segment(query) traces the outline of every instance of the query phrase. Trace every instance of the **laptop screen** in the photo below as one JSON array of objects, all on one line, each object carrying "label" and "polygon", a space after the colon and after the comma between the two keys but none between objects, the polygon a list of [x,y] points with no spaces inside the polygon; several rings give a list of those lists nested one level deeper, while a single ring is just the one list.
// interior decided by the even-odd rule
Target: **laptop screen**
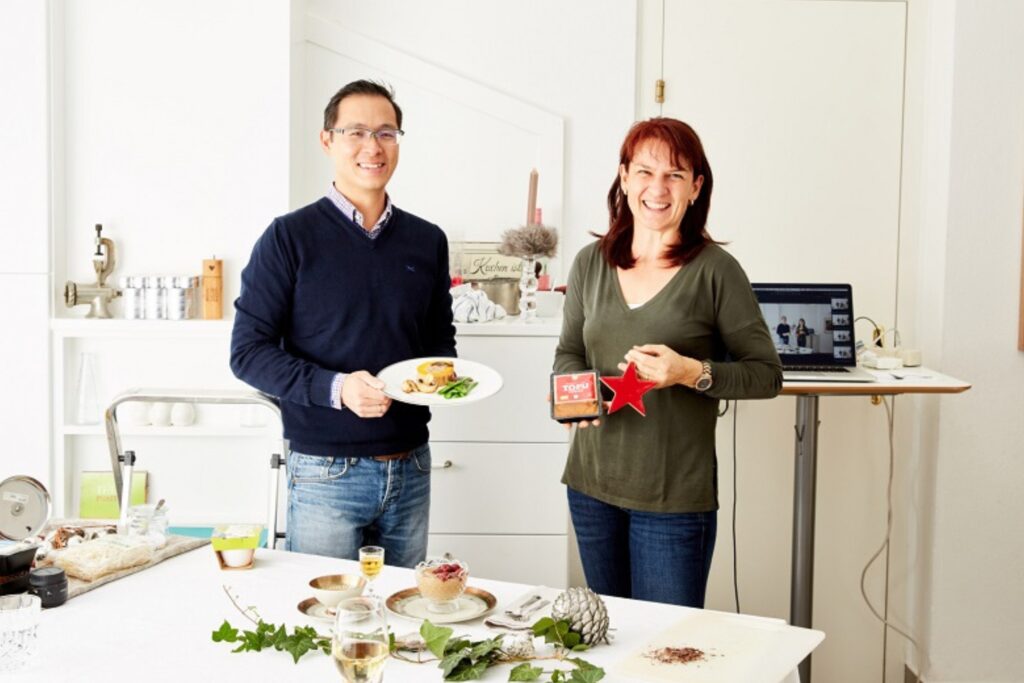
[{"label": "laptop screen", "polygon": [[753,288],[784,368],[795,366],[835,366],[852,367],[856,365],[853,325],[854,318],[851,287],[847,284],[776,284],[754,283]]}]

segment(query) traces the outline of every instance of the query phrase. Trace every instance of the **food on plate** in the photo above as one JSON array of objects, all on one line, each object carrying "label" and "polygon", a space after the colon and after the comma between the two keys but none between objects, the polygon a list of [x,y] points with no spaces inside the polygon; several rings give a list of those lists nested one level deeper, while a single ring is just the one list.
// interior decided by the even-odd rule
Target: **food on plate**
[{"label": "food on plate", "polygon": [[446,399],[461,398],[467,395],[478,384],[470,377],[457,377],[453,360],[436,359],[421,363],[417,368],[417,377],[413,379],[407,379],[403,381],[401,387],[404,393],[437,393]]}]

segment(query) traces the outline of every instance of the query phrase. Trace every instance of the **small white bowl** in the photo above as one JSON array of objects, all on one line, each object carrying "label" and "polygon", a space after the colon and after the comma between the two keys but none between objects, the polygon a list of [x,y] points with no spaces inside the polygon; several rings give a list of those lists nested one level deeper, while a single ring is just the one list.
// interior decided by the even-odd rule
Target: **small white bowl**
[{"label": "small white bowl", "polygon": [[308,584],[313,590],[314,595],[320,603],[329,608],[335,608],[342,600],[361,595],[366,584],[366,579],[356,574],[339,574],[322,576],[312,579]]}]

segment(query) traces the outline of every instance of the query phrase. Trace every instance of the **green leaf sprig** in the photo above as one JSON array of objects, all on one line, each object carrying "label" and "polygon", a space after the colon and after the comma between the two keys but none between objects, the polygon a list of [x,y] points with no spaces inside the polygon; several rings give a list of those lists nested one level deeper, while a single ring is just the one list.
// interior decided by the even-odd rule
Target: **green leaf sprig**
[{"label": "green leaf sprig", "polygon": [[[427,647],[440,661],[444,681],[465,681],[479,679],[489,667],[514,660],[501,649],[502,636],[475,642],[460,638],[453,638],[453,629],[446,627],[437,626],[426,620],[421,624],[420,633]],[[579,658],[564,658],[563,652],[586,650],[586,645],[580,642],[581,635],[571,630],[568,621],[543,618],[533,626],[533,632],[536,637],[544,636],[546,642],[554,644],[559,653],[553,659],[570,661],[576,668],[566,672],[558,668],[546,673],[542,667],[533,666],[528,662],[523,662],[510,671],[509,681],[539,681],[544,674],[549,673],[551,683],[595,683],[605,677],[605,671]]]},{"label": "green leaf sprig", "polygon": [[239,644],[232,652],[259,651],[272,648],[278,651],[286,651],[291,655],[295,663],[308,652],[320,650],[326,654],[331,653],[331,639],[318,633],[313,627],[296,626],[290,635],[285,626],[278,626],[259,620],[255,630],[238,631],[226,619],[218,630],[212,632],[212,641]]}]

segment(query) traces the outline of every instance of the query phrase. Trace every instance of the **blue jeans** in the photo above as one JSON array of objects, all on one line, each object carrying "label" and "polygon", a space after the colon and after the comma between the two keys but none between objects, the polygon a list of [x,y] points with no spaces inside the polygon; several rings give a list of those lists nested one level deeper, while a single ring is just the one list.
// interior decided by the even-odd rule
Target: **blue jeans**
[{"label": "blue jeans", "polygon": [[431,455],[428,443],[413,450],[408,458],[383,462],[368,458],[319,456],[290,452],[287,465],[289,498],[285,547],[292,551],[350,559],[358,559],[358,548],[364,545],[379,545],[385,548],[385,564],[411,568],[426,557],[429,512]]},{"label": "blue jeans", "polygon": [[569,505],[587,584],[595,592],[606,595],[703,608],[706,588],[716,536],[717,516],[716,511],[691,513],[654,513],[626,509],[607,504],[567,487]]}]

